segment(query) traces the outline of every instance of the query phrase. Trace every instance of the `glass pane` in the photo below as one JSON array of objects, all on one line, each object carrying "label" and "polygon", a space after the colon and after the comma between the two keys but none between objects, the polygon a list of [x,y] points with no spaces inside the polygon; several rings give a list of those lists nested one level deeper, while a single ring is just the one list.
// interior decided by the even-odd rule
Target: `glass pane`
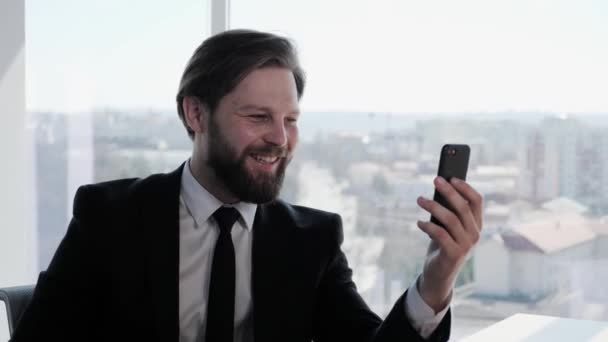
[{"label": "glass pane", "polygon": [[125,177],[136,177],[169,170],[178,166],[190,153],[191,145],[176,113],[175,97],[183,68],[194,50],[209,34],[209,2],[205,0],[181,0],[178,7],[173,1],[68,1],[52,1],[29,0],[26,4],[26,44],[27,54],[26,71],[28,120],[34,142],[38,246],[38,269],[45,269],[66,229],[71,213],[72,200],[77,187],[83,184]]},{"label": "glass pane", "polygon": [[304,138],[289,173],[289,200],[342,214],[346,239],[343,247],[354,270],[354,279],[367,302],[380,314],[385,314],[420,272],[429,240],[416,226],[416,220],[428,220],[428,214],[417,207],[416,196],[432,197],[440,147],[446,143],[467,143],[472,148],[468,180],[485,197],[483,239],[461,271],[453,301],[454,323],[452,337],[457,340],[516,312],[524,312],[602,320],[608,319],[608,292],[599,289],[608,278],[608,175],[606,127],[608,123],[608,45],[604,43],[608,33],[608,5],[599,1],[411,1],[372,0],[304,1],[231,1],[231,27],[265,30],[287,35],[296,41],[309,82],[301,105],[305,113],[300,120],[300,134]]}]

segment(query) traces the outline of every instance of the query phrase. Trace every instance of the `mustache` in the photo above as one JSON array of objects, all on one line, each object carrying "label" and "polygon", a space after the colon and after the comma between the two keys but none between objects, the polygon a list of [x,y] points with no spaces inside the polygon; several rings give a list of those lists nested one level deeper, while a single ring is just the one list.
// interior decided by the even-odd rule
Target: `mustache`
[{"label": "mustache", "polygon": [[258,147],[252,147],[247,150],[247,154],[259,154],[268,155],[274,157],[285,158],[291,155],[287,148],[283,147],[280,147],[272,145],[265,145]]}]

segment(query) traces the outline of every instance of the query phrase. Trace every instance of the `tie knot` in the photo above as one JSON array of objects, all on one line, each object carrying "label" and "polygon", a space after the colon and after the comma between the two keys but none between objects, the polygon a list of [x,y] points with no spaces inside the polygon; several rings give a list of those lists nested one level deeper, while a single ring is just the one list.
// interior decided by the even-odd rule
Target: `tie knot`
[{"label": "tie knot", "polygon": [[238,218],[239,217],[239,213],[235,208],[231,207],[221,207],[215,211],[213,215],[214,218],[217,222],[220,228],[220,233],[230,233],[232,227]]}]

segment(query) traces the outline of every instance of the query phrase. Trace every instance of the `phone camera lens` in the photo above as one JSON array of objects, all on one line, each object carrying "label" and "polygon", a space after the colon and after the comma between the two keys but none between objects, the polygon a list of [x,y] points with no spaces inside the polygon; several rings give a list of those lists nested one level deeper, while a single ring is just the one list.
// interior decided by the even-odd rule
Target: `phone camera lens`
[{"label": "phone camera lens", "polygon": [[452,148],[451,147],[448,151],[448,154],[452,156],[456,155],[456,149]]}]

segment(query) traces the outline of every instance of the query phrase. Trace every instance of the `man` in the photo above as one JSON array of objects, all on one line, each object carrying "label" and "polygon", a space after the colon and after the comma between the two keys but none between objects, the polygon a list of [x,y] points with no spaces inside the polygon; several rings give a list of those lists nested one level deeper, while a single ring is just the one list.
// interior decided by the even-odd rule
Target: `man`
[{"label": "man", "polygon": [[184,72],[177,97],[179,115],[193,141],[193,156],[174,172],[141,179],[127,179],[80,187],[74,199],[74,218],[47,271],[41,273],[33,299],[15,333],[14,342],[46,340],[127,341],[395,341],[448,340],[450,328],[449,304],[454,280],[466,256],[478,238],[481,227],[481,198],[465,181],[446,182],[437,178],[434,183],[456,209],[454,214],[433,201],[420,198],[418,204],[443,222],[445,229],[426,221],[417,223],[432,239],[422,275],[396,303],[384,321],[373,313],[358,294],[342,250],[342,225],[339,215],[292,205],[277,199],[287,165],[298,142],[299,101],[304,89],[305,79],[290,41],[275,35],[252,31],[234,30],[211,37],[196,50]]}]

